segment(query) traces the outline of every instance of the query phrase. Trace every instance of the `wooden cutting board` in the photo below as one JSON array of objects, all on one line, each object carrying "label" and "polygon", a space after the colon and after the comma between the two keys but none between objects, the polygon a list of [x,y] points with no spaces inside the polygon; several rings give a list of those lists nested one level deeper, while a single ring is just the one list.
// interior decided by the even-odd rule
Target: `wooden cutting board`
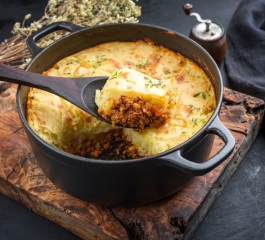
[{"label": "wooden cutting board", "polygon": [[[236,144],[233,154],[214,170],[204,176],[196,177],[184,188],[170,197],[157,202],[139,207],[126,207],[110,208],[84,202],[68,195],[58,189],[44,176],[35,159],[22,127],[16,108],[15,96],[17,85],[3,84],[0,87],[0,144],[1,148],[0,155],[0,192],[23,205],[32,211],[44,217],[57,224],[83,239],[150,239],[155,240],[190,239],[232,175],[235,171],[253,142],[260,129],[264,112],[264,101],[229,89],[225,89],[223,102],[220,114],[220,119],[232,133],[236,140]],[[216,136],[212,151],[212,155],[223,146],[223,142]]]}]

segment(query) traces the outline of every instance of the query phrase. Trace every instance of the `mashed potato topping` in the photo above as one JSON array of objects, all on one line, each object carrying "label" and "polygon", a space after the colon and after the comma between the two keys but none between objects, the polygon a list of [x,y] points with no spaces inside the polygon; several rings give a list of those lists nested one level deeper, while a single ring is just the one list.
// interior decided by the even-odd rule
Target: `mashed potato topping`
[{"label": "mashed potato topping", "polygon": [[[140,133],[129,128],[118,128],[98,120],[61,98],[50,93],[38,89],[32,88],[28,94],[27,111],[27,120],[29,124],[38,135],[48,143],[65,151],[84,156],[97,157],[110,146],[104,141],[104,133],[110,140],[113,135],[127,144],[121,143],[124,148],[123,153],[127,156],[135,158],[143,156],[150,156],[162,152],[178,145],[192,136],[202,128],[211,116],[216,106],[215,90],[210,80],[203,70],[191,60],[162,46],[157,45],[149,41],[139,41],[135,42],[108,42],[84,50],[63,59],[42,74],[53,76],[63,76],[79,78],[87,76],[110,76],[116,71],[123,69],[135,70],[157,81],[165,82],[169,90],[167,106],[168,117],[165,123],[159,127],[146,127]],[[159,95],[153,85],[150,81],[150,94]],[[113,88],[113,92],[122,92]],[[111,150],[120,152],[120,148]],[[96,141],[99,136],[102,141]],[[163,105],[163,98],[161,98],[161,105]],[[140,92],[135,95],[141,96]]]}]

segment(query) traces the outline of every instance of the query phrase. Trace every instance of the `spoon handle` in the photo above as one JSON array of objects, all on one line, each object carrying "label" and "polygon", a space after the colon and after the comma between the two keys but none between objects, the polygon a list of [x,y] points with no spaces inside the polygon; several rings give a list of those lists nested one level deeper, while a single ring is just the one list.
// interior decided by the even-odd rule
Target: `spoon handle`
[{"label": "spoon handle", "polygon": [[0,78],[1,80],[31,87],[33,87],[44,90],[59,96],[63,98],[77,106],[83,110],[89,113],[89,110],[83,100],[82,92],[85,87],[91,82],[106,77],[98,77],[78,78],[78,79],[59,77],[54,77],[33,73],[23,70],[8,66],[9,65],[0,64]]}]

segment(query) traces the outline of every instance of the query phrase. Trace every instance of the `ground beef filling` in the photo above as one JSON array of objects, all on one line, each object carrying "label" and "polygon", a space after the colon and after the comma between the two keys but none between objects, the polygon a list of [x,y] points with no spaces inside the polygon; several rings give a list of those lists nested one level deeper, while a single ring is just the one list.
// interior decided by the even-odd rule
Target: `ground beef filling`
[{"label": "ground beef filling", "polygon": [[139,97],[132,98],[124,96],[122,96],[119,98],[114,100],[113,108],[112,106],[110,115],[106,115],[103,111],[99,111],[99,113],[103,118],[112,123],[112,125],[117,125],[128,126],[133,128],[140,133],[146,126],[155,127],[157,128],[163,126],[166,122],[169,116],[169,112],[158,106],[144,101]]},{"label": "ground beef filling", "polygon": [[81,143],[74,142],[66,151],[71,154],[88,158],[99,159],[110,160],[108,159],[115,160],[135,159],[141,157],[138,152],[135,146],[131,142],[127,141],[122,129],[115,129],[105,133],[101,133],[97,136],[92,139],[89,139],[85,137],[83,138]]}]

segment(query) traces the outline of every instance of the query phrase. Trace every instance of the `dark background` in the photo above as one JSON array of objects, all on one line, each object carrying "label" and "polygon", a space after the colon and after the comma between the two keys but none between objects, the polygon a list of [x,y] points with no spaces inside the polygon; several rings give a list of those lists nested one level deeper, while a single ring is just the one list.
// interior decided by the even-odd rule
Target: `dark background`
[{"label": "dark background", "polygon": [[[195,234],[192,240],[221,240],[225,239],[234,240],[265,239],[265,147],[265,138],[263,133],[260,133],[239,167],[226,186]],[[73,240],[78,238],[62,228],[34,213],[5,196],[0,193],[0,240],[5,239],[49,240],[66,239]],[[196,22],[195,18],[186,16],[182,9],[182,5],[187,2],[183,0],[140,0],[136,3],[142,6],[142,16],[139,18],[141,23],[148,23],[168,28],[179,32],[187,36],[191,28]],[[26,14],[31,13],[32,17],[26,22],[28,23],[40,19],[43,14],[47,1],[25,0],[1,0],[0,7],[0,42],[12,36],[11,31],[15,22],[22,22]],[[217,1],[209,0],[193,0],[194,10],[192,11],[200,13],[203,19],[208,18],[222,25],[226,31],[231,18],[241,0],[221,0]],[[224,65],[221,65],[221,71],[225,86],[232,88],[234,87],[227,77]]]}]

